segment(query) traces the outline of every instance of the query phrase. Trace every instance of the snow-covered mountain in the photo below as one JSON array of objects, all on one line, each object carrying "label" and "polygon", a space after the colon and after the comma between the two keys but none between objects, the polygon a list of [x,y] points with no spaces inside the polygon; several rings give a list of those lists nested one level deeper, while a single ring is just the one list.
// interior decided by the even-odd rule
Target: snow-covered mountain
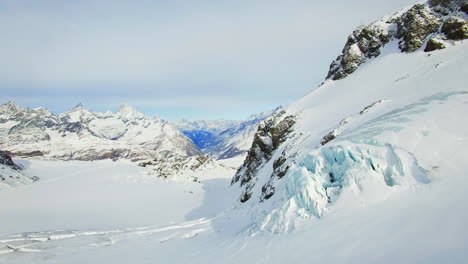
[{"label": "snow-covered mountain", "polygon": [[281,106],[271,111],[267,111],[252,115],[245,120],[240,121],[222,120],[205,120],[193,121],[183,120],[175,125],[199,147],[204,152],[218,159],[226,159],[245,154],[252,145],[253,137],[260,122],[269,117],[281,108]]},{"label": "snow-covered mountain", "polygon": [[[141,167],[126,161],[94,161],[18,160],[43,179],[42,183],[0,192],[0,201],[14,201],[0,203],[0,263],[320,263],[465,263],[468,256],[467,204],[468,128],[465,117],[468,113],[468,42],[450,39],[453,32],[463,33],[466,39],[468,5],[461,1],[447,1],[431,1],[427,4],[407,8],[372,25],[386,27],[389,39],[384,41],[372,58],[351,42],[357,41],[355,34],[351,36],[343,52],[347,53],[350,47],[362,55],[352,71],[346,59],[333,64],[327,81],[317,89],[261,123],[243,165],[234,176],[218,172],[209,157],[190,157],[186,163],[172,157],[141,162]],[[173,182],[161,180],[167,171],[178,171],[183,168],[181,174],[198,181]],[[423,52],[432,45],[431,37],[443,41],[445,49]],[[424,37],[418,33],[429,24],[432,31],[434,20],[440,28]],[[99,134],[113,138],[119,136],[118,129],[106,130]],[[144,166],[160,172],[161,177],[149,177]],[[198,179],[184,171],[204,168]],[[372,41],[372,34],[366,34],[359,42]],[[417,44],[418,49],[411,51],[405,43]],[[410,29],[404,36],[395,33]]]},{"label": "snow-covered mountain", "polygon": [[32,183],[40,179],[36,176],[29,177],[25,175],[22,171],[24,168],[13,161],[10,155],[4,151],[0,151],[0,190],[6,187],[14,187],[26,184]]},{"label": "snow-covered mountain", "polygon": [[364,27],[359,28],[350,35],[341,55],[332,63],[325,83],[309,94],[263,122],[256,133],[253,144],[243,165],[232,180],[232,184],[241,188],[242,192],[239,199],[248,215],[254,215],[253,224],[256,230],[267,230],[277,232],[293,229],[298,221],[309,218],[319,218],[336,208],[376,203],[398,193],[414,191],[427,184],[436,184],[440,177],[463,177],[461,168],[466,167],[468,127],[464,119],[468,111],[468,89],[466,85],[468,73],[468,43],[461,40],[468,38],[467,6],[465,1],[448,1],[432,1],[410,7]]},{"label": "snow-covered mountain", "polygon": [[122,106],[116,113],[109,112],[103,113],[97,113],[86,109],[80,104],[69,111],[57,115],[44,108],[31,109],[19,107],[12,102],[9,102],[0,106],[0,149],[8,151],[16,156],[25,157],[37,156],[67,160],[82,160],[115,159],[122,158],[134,160],[140,160],[171,157],[188,157],[202,154],[197,146],[170,123],[155,117],[148,117],[127,105]]}]

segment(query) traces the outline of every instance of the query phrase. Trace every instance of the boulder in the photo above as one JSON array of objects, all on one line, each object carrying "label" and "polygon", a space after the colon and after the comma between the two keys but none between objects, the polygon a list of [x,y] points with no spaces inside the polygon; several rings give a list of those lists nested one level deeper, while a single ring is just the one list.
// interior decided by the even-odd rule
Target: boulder
[{"label": "boulder", "polygon": [[443,23],[442,28],[442,33],[444,33],[447,38],[453,40],[460,40],[467,39],[468,37],[468,22],[460,18],[456,17],[450,17]]}]

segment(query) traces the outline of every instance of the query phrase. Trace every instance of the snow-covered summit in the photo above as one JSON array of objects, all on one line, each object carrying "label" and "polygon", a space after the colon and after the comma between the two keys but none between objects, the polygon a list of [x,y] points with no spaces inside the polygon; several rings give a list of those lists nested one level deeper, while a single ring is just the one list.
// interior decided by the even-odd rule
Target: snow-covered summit
[{"label": "snow-covered summit", "polygon": [[129,105],[125,104],[121,106],[120,106],[116,114],[118,116],[123,120],[126,121],[140,120],[145,118],[145,115]]}]

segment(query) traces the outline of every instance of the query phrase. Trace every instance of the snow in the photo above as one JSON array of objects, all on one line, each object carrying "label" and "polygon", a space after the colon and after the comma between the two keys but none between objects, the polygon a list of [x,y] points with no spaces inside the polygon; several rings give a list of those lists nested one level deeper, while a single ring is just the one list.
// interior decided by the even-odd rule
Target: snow
[{"label": "snow", "polygon": [[[340,81],[330,81],[286,108],[286,114],[298,117],[292,133],[257,174],[252,198],[242,205],[238,199],[243,189],[237,184],[229,187],[231,175],[217,171],[218,166],[207,166],[200,183],[188,181],[167,181],[148,174],[148,169],[123,161],[95,161],[91,162],[19,160],[26,168],[25,173],[40,176],[41,182],[0,191],[0,263],[296,263],[465,263],[468,256],[468,234],[467,187],[468,127],[465,116],[468,112],[468,92],[466,78],[468,71],[468,42],[459,42],[445,49],[428,54],[419,51],[409,54],[396,52],[397,42],[387,44],[380,56],[361,65],[357,71]],[[281,156],[287,157],[288,172],[281,179],[271,178],[272,163]],[[262,189],[268,182],[275,187],[275,193],[270,199],[260,202]],[[232,173],[243,159],[237,158],[218,162]],[[332,131],[336,138],[322,145],[322,138]]]},{"label": "snow", "polygon": [[95,120],[91,121],[89,124],[89,129],[98,136],[108,139],[113,140],[117,139],[125,134],[126,130],[126,128],[124,124],[121,120],[113,118],[105,118],[107,119]]}]

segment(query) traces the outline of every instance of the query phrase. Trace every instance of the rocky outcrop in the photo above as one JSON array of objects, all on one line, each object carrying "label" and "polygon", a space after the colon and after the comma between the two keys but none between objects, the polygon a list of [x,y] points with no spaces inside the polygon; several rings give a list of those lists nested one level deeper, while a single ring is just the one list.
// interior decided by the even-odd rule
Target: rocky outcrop
[{"label": "rocky outcrop", "polygon": [[431,34],[437,32],[440,26],[440,20],[438,15],[424,5],[420,4],[417,4],[401,16],[397,21],[398,29],[395,36],[399,39],[399,49],[404,52],[414,52],[423,46],[427,37]]},{"label": "rocky outcrop", "polygon": [[389,42],[391,38],[391,34],[387,31],[375,25],[364,26],[357,29],[349,36],[341,55],[338,56],[336,60],[331,63],[327,79],[337,80],[341,79],[354,72],[366,59],[376,57],[380,54],[382,47]]},{"label": "rocky outcrop", "polygon": [[[240,181],[240,186],[245,186],[245,189],[240,198],[240,202],[245,202],[250,199],[252,189],[255,184],[255,175],[260,167],[270,160],[273,154],[292,131],[292,128],[295,123],[295,116],[286,116],[286,111],[281,111],[274,116],[262,122],[259,126],[254,138],[254,140],[246,158],[242,166],[238,170],[232,180],[232,185]],[[279,167],[277,162],[275,167]]]},{"label": "rocky outcrop", "polygon": [[443,41],[439,39],[435,38],[432,38],[427,41],[426,46],[424,50],[426,52],[430,52],[436,50],[444,49],[446,47]]},{"label": "rocky outcrop", "polygon": [[14,170],[22,170],[22,167],[14,163],[10,155],[7,154],[9,153],[2,151],[0,151],[0,164],[3,165],[7,166],[13,169]]},{"label": "rocky outcrop", "polygon": [[32,183],[38,181],[40,177],[34,176],[26,176],[23,172],[24,167],[20,165],[15,163],[9,153],[4,151],[0,151],[0,190],[6,187],[13,187]]},{"label": "rocky outcrop", "polygon": [[443,40],[460,40],[468,38],[468,31],[466,19],[466,15],[460,12],[466,12],[468,6],[468,2],[459,0],[432,0],[425,4],[417,4],[404,12],[398,13],[375,22],[367,26],[358,27],[348,38],[346,43],[341,53],[331,64],[326,79],[329,80],[340,80],[357,70],[360,65],[368,60],[380,55],[382,48],[392,40],[398,41],[399,49],[403,52],[414,52],[425,46],[426,52],[444,48]]},{"label": "rocky outcrop", "polygon": [[467,39],[468,37],[468,22],[460,18],[456,17],[450,17],[443,23],[442,28],[441,30],[448,39],[453,40],[460,40]]}]

